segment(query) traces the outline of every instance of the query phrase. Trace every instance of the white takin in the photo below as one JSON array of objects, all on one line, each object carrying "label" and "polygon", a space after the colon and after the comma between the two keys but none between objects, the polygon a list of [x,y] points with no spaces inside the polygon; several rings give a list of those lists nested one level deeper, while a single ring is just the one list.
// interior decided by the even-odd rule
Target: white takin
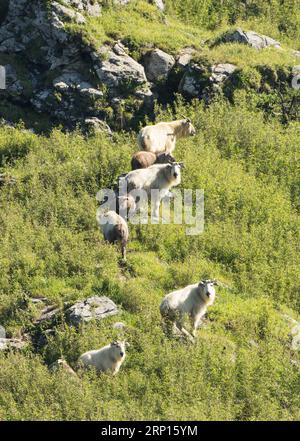
[{"label": "white takin", "polygon": [[[165,296],[160,305],[160,311],[164,320],[170,321],[173,325],[173,331],[177,332],[179,331],[185,335],[191,340],[193,341],[202,318],[206,312],[208,307],[214,303],[215,299],[215,290],[214,285],[219,284],[215,281],[211,280],[203,280],[198,283],[186,286],[186,287],[172,292]],[[186,313],[191,320],[193,328],[192,335],[183,327],[183,320]]]},{"label": "white takin", "polygon": [[138,135],[137,141],[140,149],[157,154],[164,152],[171,155],[175,148],[177,139],[195,135],[196,131],[189,118],[184,118],[186,119],[178,120],[171,122],[162,122],[142,128]]},{"label": "white takin", "polygon": [[[156,164],[144,169],[139,169],[129,172],[125,177],[127,188],[127,192],[131,192],[133,190],[144,190],[147,194],[147,195],[152,197],[153,217],[158,220],[159,216],[159,208],[161,199],[168,195],[170,188],[174,187],[180,184],[181,180],[181,169],[184,165],[181,163],[174,163],[172,164]],[[152,193],[151,195],[151,190],[159,190]]]},{"label": "white takin", "polygon": [[97,221],[100,228],[104,236],[105,240],[111,243],[115,243],[120,242],[121,246],[122,256],[125,261],[126,259],[126,247],[129,237],[129,232],[127,222],[118,214],[114,211],[108,211],[102,214],[100,209],[97,213]]},{"label": "white takin", "polygon": [[81,355],[78,360],[78,364],[85,367],[94,367],[98,373],[110,371],[114,375],[116,375],[125,359],[126,355],[125,348],[128,343],[124,341],[114,341],[114,342],[97,350],[91,350]]}]

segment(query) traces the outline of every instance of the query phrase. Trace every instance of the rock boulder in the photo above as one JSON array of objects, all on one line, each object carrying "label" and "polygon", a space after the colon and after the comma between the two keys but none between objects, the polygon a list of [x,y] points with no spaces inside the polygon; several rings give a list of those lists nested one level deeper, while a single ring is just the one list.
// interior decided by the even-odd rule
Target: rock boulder
[{"label": "rock boulder", "polygon": [[143,66],[129,56],[124,46],[119,42],[112,47],[105,45],[100,47],[97,51],[92,53],[92,57],[95,70],[100,81],[107,86],[109,95],[113,97],[120,95],[126,95],[130,92],[134,92],[136,88],[141,89],[142,86],[146,93],[149,92],[149,87]]},{"label": "rock boulder", "polygon": [[75,326],[77,326],[83,323],[88,322],[92,320],[101,320],[106,317],[117,314],[118,313],[118,309],[114,302],[107,297],[94,296],[82,301],[78,302],[69,308],[66,312],[66,317],[69,323]]},{"label": "rock boulder", "polygon": [[269,47],[281,48],[281,44],[277,41],[267,36],[251,31],[244,31],[240,28],[226,33],[222,37],[220,42],[224,42],[239,43],[246,44],[257,49],[261,49]]},{"label": "rock boulder", "polygon": [[166,53],[159,49],[153,49],[155,50],[148,51],[144,58],[143,64],[145,69],[146,76],[148,80],[155,83],[155,82],[166,79],[170,71],[175,64],[175,60],[173,56]]}]

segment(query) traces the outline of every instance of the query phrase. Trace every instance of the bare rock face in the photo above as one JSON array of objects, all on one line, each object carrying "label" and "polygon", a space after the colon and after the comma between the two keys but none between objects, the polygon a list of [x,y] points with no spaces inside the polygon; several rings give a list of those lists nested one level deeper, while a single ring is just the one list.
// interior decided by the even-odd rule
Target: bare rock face
[{"label": "bare rock face", "polygon": [[94,63],[95,70],[100,81],[108,87],[109,93],[112,96],[117,96],[128,92],[130,89],[134,91],[137,88],[144,87],[146,94],[149,90],[149,87],[143,66],[138,63],[126,53],[126,48],[119,42],[112,47],[105,45],[99,48],[97,52],[93,52],[92,56]]},{"label": "bare rock face", "polygon": [[87,14],[91,16],[97,16],[101,15],[101,7],[97,1],[89,0],[63,0],[63,3],[67,6],[69,6],[79,11],[79,12]]},{"label": "bare rock face", "polygon": [[210,94],[221,89],[226,80],[230,78],[230,77],[236,69],[236,66],[228,63],[211,65],[208,73],[204,66],[193,63],[191,63],[183,76],[179,85],[179,90],[181,93],[189,98],[201,98],[208,99]]},{"label": "bare rock face", "polygon": [[[81,92],[81,91],[85,91],[93,88],[90,82],[85,81],[81,74],[76,71],[70,70],[64,70],[61,76],[56,77],[53,81],[53,85],[55,89],[66,92],[72,89],[76,89]],[[95,94],[98,94],[102,97],[103,93],[97,89]]]},{"label": "bare rock face", "polygon": [[199,81],[204,74],[205,73],[204,69],[200,66],[196,64],[192,63],[188,67],[179,84],[179,92],[186,96],[191,98],[195,98],[200,96],[202,90],[202,86]]},{"label": "bare rock face", "polygon": [[196,52],[194,48],[190,47],[184,47],[179,53],[176,58],[176,63],[179,67],[184,68],[189,64],[192,59],[192,58],[195,53]]},{"label": "bare rock face", "polygon": [[24,88],[22,84],[18,78],[15,68],[11,65],[9,64],[4,66],[6,75],[6,87],[5,92],[12,95],[12,96],[17,97],[21,96],[24,90]]},{"label": "bare rock face", "polygon": [[106,122],[101,120],[95,117],[85,118],[84,123],[87,132],[91,134],[104,133],[102,132],[109,134],[107,135],[112,135],[112,132],[109,126]]},{"label": "bare rock face", "polygon": [[[155,5],[159,10],[163,12],[165,8],[164,1],[162,0],[149,0],[149,3],[151,3]],[[130,3],[133,0],[113,0],[113,3],[117,5],[124,6]]]},{"label": "bare rock face", "polygon": [[165,80],[175,63],[174,57],[159,49],[155,49],[148,52],[144,57],[144,62],[143,62],[145,69],[146,76],[148,80],[155,83],[160,80]]},{"label": "bare rock face", "polygon": [[71,8],[66,7],[59,3],[54,1],[52,4],[53,11],[57,14],[58,17],[64,19],[72,21],[72,20],[79,24],[84,24],[86,21],[83,15],[80,13]]},{"label": "bare rock face", "polygon": [[267,36],[251,31],[244,31],[239,28],[235,30],[227,32],[222,38],[221,41],[224,42],[240,43],[249,45],[257,49],[261,49],[269,47],[281,48],[281,44],[277,41]]},{"label": "bare rock face", "polygon": [[61,308],[57,307],[54,305],[50,305],[45,307],[41,310],[39,317],[35,320],[35,324],[37,324],[48,321],[51,322],[52,322],[57,315],[61,312]]},{"label": "bare rock face", "polygon": [[118,313],[118,309],[114,302],[107,297],[94,296],[82,301],[77,303],[70,307],[66,312],[66,317],[70,324],[77,326],[84,322],[88,322],[94,319],[97,320],[101,320],[106,317],[117,314]]},{"label": "bare rock face", "polygon": [[[97,118],[102,121],[105,117],[105,109],[113,107],[112,98],[118,98],[130,101],[130,111],[132,115],[140,111],[144,104],[151,106],[153,101],[151,92],[143,66],[130,57],[122,43],[117,43],[112,46],[103,46],[96,51],[84,42],[79,35],[71,35],[65,27],[68,22],[84,24],[88,14],[97,15],[101,13],[100,2],[92,0],[71,0],[49,1],[46,9],[44,0],[29,2],[25,0],[10,0],[8,12],[0,28],[0,52],[8,56],[13,55],[12,62],[6,65],[7,87],[2,93],[7,101],[27,106],[35,111],[49,115],[53,123],[60,124],[71,129],[79,124],[83,125],[86,118]],[[117,118],[112,117],[109,110],[110,119],[118,125]],[[17,66],[22,63],[21,76]],[[104,97],[103,88],[108,92]]]},{"label": "bare rock face", "polygon": [[236,70],[237,66],[227,63],[219,63],[221,64],[216,64],[211,67],[212,74],[211,75],[209,79],[210,79],[211,83],[217,84],[222,83]]},{"label": "bare rock face", "polygon": [[0,350],[4,350],[15,349],[19,350],[22,349],[27,346],[27,344],[26,340],[19,338],[0,338]]}]

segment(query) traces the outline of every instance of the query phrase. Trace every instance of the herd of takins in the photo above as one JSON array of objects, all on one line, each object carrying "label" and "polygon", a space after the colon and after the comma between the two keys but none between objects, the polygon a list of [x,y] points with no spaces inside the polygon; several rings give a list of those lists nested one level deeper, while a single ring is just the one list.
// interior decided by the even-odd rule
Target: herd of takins
[{"label": "herd of takins", "polygon": [[[126,247],[129,236],[129,231],[127,221],[139,208],[141,191],[152,197],[152,220],[158,221],[160,203],[163,198],[171,196],[170,189],[180,184],[181,180],[181,169],[185,165],[176,161],[172,154],[175,148],[177,139],[195,135],[195,129],[189,118],[168,122],[162,122],[142,128],[137,139],[140,150],[133,154],[131,162],[132,171],[120,176],[117,184],[112,191],[112,198],[107,197],[100,201],[100,207],[97,212],[97,221],[105,240],[111,243],[121,243],[122,257],[126,261]],[[170,293],[165,296],[160,305],[160,311],[163,321],[163,327],[166,334],[176,334],[193,342],[195,341],[196,333],[209,306],[213,304],[215,299],[215,286],[219,283],[215,280],[206,279]],[[126,347],[130,344],[124,340],[117,340],[97,350],[90,350],[79,357],[78,366],[95,368],[97,372],[110,372],[114,375],[117,374],[126,357]],[[183,327],[184,315],[188,315],[192,323],[192,333]],[[77,375],[64,360],[60,360],[61,366],[73,374]],[[150,190],[160,190],[154,193]]]}]

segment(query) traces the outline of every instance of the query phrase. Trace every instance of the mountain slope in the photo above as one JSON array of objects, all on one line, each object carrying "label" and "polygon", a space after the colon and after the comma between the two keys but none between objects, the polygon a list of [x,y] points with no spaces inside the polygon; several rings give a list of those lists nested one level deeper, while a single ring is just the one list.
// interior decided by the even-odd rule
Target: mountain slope
[{"label": "mountain slope", "polygon": [[[137,150],[136,134],[123,119],[124,131],[83,135],[80,130],[50,129],[46,135],[33,133],[20,124],[13,128],[6,125],[0,128],[0,174],[5,177],[0,188],[0,325],[4,327],[7,337],[26,337],[27,344],[22,350],[0,351],[0,419],[5,420],[126,420],[300,420],[300,364],[298,327],[300,319],[299,288],[300,284],[299,149],[300,126],[296,113],[285,123],[274,107],[267,108],[256,100],[257,90],[244,85],[210,97],[209,101],[200,98],[186,100],[173,92],[147,113],[138,116],[159,121],[180,118],[182,114],[191,118],[198,132],[195,137],[178,141],[175,158],[185,163],[181,188],[205,189],[205,231],[197,236],[186,236],[186,225],[131,225],[127,264],[122,263],[118,248],[105,243],[96,226],[97,192],[100,188],[110,187],[119,175],[130,169],[131,154]],[[147,2],[134,2],[118,10],[106,2],[99,17],[86,19],[85,25],[71,23],[66,32],[76,34],[85,26],[87,40],[91,37],[91,22],[95,26],[94,39],[100,45],[108,38],[110,44],[119,38],[130,47],[130,55],[139,61],[144,45],[151,41],[174,55],[185,45],[199,41],[196,63],[236,63],[252,75],[263,62],[274,72],[292,68],[294,59],[289,50],[296,49],[296,14],[286,17],[287,31],[282,28],[285,19],[279,2],[274,2],[272,11],[262,8],[257,23],[250,12],[262,2],[248,2],[244,9],[235,8],[237,1],[224,2],[224,9],[218,9],[215,1],[188,1],[185,10],[174,0],[167,2],[164,15]],[[158,306],[164,294],[205,277],[217,278],[225,285],[217,289],[217,301],[210,309],[195,345],[164,335]],[[51,373],[47,367],[62,355],[75,368],[78,356],[86,350],[101,347],[119,336],[120,332],[112,326],[118,321],[126,323],[125,337],[131,343],[125,362],[116,378],[83,371],[77,380],[63,371]],[[120,307],[119,315],[85,324],[76,329],[68,324],[63,313],[59,312],[52,323],[36,323],[45,304],[31,300],[45,297],[50,305],[63,308],[94,295],[106,295]],[[265,33],[273,27],[272,37],[281,41],[285,52],[281,58],[273,47],[262,52],[239,44],[223,43],[219,46],[202,45],[200,38],[213,40],[231,27],[242,23],[233,21],[234,10],[237,20],[243,20],[243,28]],[[265,100],[276,95],[276,87],[261,92],[259,98]],[[139,16],[150,26],[139,31],[135,23]],[[166,34],[158,32],[164,25],[158,16],[171,23]],[[46,126],[50,121],[49,114],[42,112]],[[266,85],[265,69],[259,87]],[[161,83],[150,87],[156,95]],[[168,84],[175,84],[178,79],[173,77]],[[113,35],[107,35],[110,22]],[[134,100],[130,92],[126,99]],[[160,46],[164,38],[167,46]]]}]

